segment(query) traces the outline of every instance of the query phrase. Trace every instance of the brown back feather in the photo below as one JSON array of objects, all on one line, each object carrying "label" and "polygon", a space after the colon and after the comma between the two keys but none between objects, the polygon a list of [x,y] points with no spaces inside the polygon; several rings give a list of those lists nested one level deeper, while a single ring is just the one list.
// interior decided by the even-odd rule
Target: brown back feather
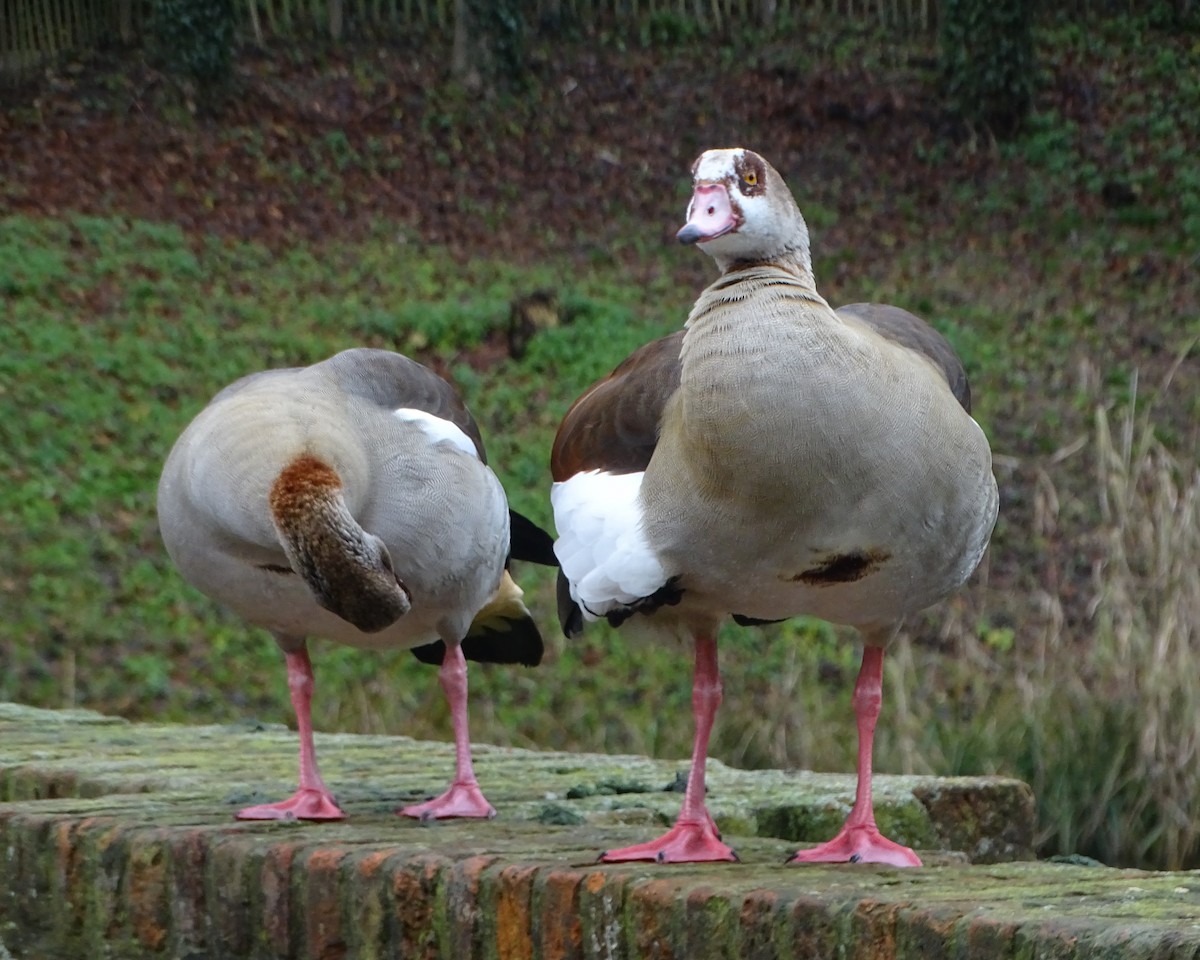
[{"label": "brown back feather", "polygon": [[560,425],[552,448],[551,465],[553,479],[560,482],[582,471],[601,470],[618,474],[638,472],[646,469],[658,440],[659,422],[668,400],[677,390],[680,379],[680,351],[684,334],[681,330],[643,346],[628,357],[607,377],[596,383],[573,404]]}]

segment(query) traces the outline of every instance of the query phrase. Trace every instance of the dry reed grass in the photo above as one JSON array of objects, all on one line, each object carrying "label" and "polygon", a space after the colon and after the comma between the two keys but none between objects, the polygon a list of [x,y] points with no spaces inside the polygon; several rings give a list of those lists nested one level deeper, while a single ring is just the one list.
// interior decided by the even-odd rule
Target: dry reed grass
[{"label": "dry reed grass", "polygon": [[[938,654],[902,637],[890,657],[893,722],[879,753],[899,769],[941,773],[1008,773],[1029,780],[1039,800],[1042,851],[1049,853],[1081,852],[1113,864],[1176,869],[1200,865],[1200,473],[1193,440],[1174,453],[1157,437],[1154,403],[1141,402],[1134,377],[1126,400],[1117,406],[1100,400],[1095,371],[1084,367],[1082,381],[1095,403],[1090,432],[1046,459],[1033,473],[1034,507],[1028,536],[1043,554],[1042,586],[1025,597],[1018,631],[986,632],[985,585],[976,585],[962,603],[944,609],[942,636],[954,653]],[[1173,382],[1194,344],[1181,354],[1162,391],[1181,387]]]}]

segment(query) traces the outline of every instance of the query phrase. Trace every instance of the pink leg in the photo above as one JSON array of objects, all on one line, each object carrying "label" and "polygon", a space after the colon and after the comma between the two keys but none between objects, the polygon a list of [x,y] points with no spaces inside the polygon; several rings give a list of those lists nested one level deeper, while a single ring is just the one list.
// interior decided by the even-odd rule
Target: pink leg
[{"label": "pink leg", "polygon": [[241,810],[236,816],[240,819],[267,820],[337,820],[345,817],[321,777],[317,766],[311,721],[311,703],[314,680],[311,664],[306,647],[301,646],[296,652],[285,652],[289,690],[298,725],[300,748],[299,788],[293,796],[277,803],[254,806]]},{"label": "pink leg", "polygon": [[882,699],[882,669],[884,652],[882,647],[866,646],[853,697],[853,704],[857,718],[859,742],[858,753],[858,781],[855,803],[843,827],[834,838],[813,848],[797,852],[789,862],[867,862],[901,866],[921,866],[921,861],[912,850],[883,837],[878,830],[873,813],[872,790],[872,755],[874,734]]},{"label": "pink leg", "polygon": [[492,818],[497,813],[483,795],[476,780],[471,759],[467,703],[467,671],[465,658],[458,643],[447,643],[445,656],[439,674],[440,681],[450,706],[455,739],[456,761],[456,775],[448,790],[438,797],[426,802],[405,807],[398,812],[403,815],[428,820],[437,818],[466,817]]},{"label": "pink leg", "polygon": [[691,767],[681,811],[675,825],[665,834],[656,840],[603,853],[599,860],[606,862],[649,860],[664,863],[669,862],[734,861],[738,859],[733,850],[722,842],[706,806],[705,770],[709,740],[716,713],[722,699],[722,687],[719,672],[715,636],[696,637],[693,700],[695,733]]}]

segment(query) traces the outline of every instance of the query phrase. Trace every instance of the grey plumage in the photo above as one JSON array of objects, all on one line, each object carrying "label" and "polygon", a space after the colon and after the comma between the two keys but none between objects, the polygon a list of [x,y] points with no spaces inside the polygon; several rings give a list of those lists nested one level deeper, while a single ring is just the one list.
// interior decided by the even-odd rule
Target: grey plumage
[{"label": "grey plumage", "polygon": [[[288,800],[245,808],[237,816],[248,819],[339,819],[344,815],[317,770],[309,710],[314,682],[305,639],[315,636],[366,649],[409,648],[423,661],[438,663],[456,734],[456,777],[444,795],[400,811],[415,817],[492,816],[496,812],[481,794],[472,769],[467,724],[466,654],[478,659],[534,665],[542,658],[542,639],[507,569],[510,550],[510,511],[501,484],[488,466],[477,425],[450,385],[413,360],[386,351],[356,348],[309,366],[250,374],[219,392],[185,429],[167,458],[158,489],[158,520],[166,548],[184,578],[251,624],[270,630],[283,650],[300,734],[300,787]],[[520,517],[521,555],[545,555],[548,536]]]}]

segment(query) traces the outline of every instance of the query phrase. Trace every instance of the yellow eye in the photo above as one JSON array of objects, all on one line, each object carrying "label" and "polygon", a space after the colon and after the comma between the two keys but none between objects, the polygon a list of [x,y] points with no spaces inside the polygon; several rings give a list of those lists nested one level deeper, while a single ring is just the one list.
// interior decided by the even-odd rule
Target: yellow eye
[{"label": "yellow eye", "polygon": [[756,185],[758,180],[756,173],[752,171],[744,174],[743,180],[747,185],[752,186]]}]

